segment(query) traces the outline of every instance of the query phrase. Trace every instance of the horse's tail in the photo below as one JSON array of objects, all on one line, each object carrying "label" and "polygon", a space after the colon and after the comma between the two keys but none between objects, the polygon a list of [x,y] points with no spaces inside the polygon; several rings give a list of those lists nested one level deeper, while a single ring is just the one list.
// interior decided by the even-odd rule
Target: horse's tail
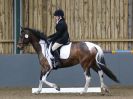
[{"label": "horse's tail", "polygon": [[116,82],[119,83],[119,81],[115,75],[106,65],[103,52],[101,48],[99,47],[97,47],[98,53],[96,55],[96,62],[100,69],[102,69],[105,74],[111,79]]}]

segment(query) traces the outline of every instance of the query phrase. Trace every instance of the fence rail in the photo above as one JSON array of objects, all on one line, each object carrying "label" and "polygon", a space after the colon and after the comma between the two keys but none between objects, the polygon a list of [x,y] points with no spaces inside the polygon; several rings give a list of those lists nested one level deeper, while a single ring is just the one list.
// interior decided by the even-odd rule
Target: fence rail
[{"label": "fence rail", "polygon": [[78,41],[85,41],[98,42],[133,42],[133,39],[88,39],[90,40],[86,39],[82,39],[84,40],[75,40]]}]

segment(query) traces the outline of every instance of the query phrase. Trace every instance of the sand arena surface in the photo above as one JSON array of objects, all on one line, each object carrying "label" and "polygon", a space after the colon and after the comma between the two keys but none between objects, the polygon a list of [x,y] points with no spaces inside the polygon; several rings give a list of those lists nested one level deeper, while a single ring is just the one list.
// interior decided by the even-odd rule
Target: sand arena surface
[{"label": "sand arena surface", "polygon": [[106,95],[102,96],[104,95],[97,93],[90,93],[81,95],[79,94],[42,94],[36,95],[31,93],[31,88],[0,88],[0,99],[133,99],[133,87],[112,87],[110,88],[111,94],[112,95]]}]

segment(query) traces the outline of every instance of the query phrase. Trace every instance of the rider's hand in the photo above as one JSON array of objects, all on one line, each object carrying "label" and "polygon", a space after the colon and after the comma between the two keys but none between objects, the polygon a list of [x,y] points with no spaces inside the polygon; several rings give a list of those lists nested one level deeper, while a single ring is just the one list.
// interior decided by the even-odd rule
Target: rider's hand
[{"label": "rider's hand", "polygon": [[48,38],[47,41],[49,44],[51,42],[51,38]]}]

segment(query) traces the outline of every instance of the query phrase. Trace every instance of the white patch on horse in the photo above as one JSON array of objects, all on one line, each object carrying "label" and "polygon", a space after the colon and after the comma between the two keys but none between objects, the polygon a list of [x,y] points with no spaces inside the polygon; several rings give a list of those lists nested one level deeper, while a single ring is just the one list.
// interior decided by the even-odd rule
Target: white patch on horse
[{"label": "white patch on horse", "polygon": [[98,53],[101,57],[103,55],[103,51],[102,51],[101,47],[93,43],[89,42],[85,42],[89,50],[90,50],[95,47],[98,51]]},{"label": "white patch on horse", "polygon": [[45,52],[46,48],[46,44],[44,40],[40,40],[39,43],[41,45],[41,49],[44,56],[47,54]]},{"label": "white patch on horse", "polygon": [[45,41],[44,40],[40,40],[39,43],[41,45],[41,49],[44,56],[47,60],[51,68],[53,68],[51,58],[51,56],[47,47],[47,45]]},{"label": "white patch on horse", "polygon": [[100,68],[99,64],[103,65],[105,65],[99,61],[97,60],[99,59],[104,55],[103,52],[103,51],[100,46],[97,45],[93,43],[89,42],[85,42],[89,50],[91,51],[91,49],[95,47],[97,49],[98,53],[97,53],[95,58],[97,63],[99,63],[97,64],[100,69],[101,67]]},{"label": "white patch on horse", "polygon": [[85,42],[89,50],[90,50],[96,46],[96,45],[90,42]]},{"label": "white patch on horse", "polygon": [[60,50],[60,58],[63,59],[68,59],[70,55],[71,44],[73,43],[69,43],[68,45],[63,45]]},{"label": "white patch on horse", "polygon": [[103,79],[103,72],[104,71],[100,70],[98,72],[100,78],[101,86],[102,87],[105,85]]},{"label": "white patch on horse", "polygon": [[86,93],[88,88],[90,85],[91,80],[91,76],[86,75],[86,71],[84,74],[85,74],[86,84],[85,82],[84,90],[80,93],[83,94],[81,93]]},{"label": "white patch on horse", "polygon": [[27,34],[25,34],[25,38],[28,38],[30,36]]}]

